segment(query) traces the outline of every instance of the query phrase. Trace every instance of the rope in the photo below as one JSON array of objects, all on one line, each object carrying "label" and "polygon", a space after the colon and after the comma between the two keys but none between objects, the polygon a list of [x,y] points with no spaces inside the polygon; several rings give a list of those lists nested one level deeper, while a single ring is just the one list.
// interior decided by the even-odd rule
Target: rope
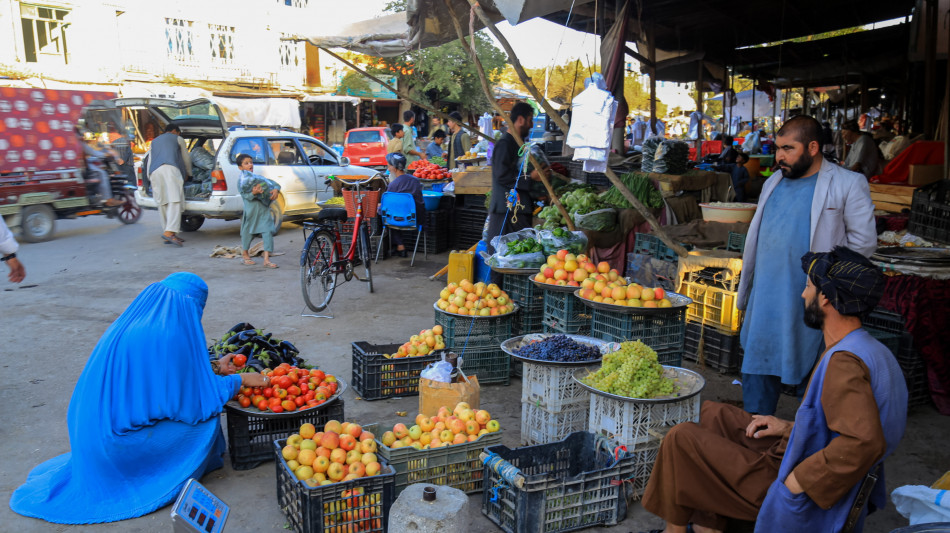
[{"label": "rope", "polygon": [[489,501],[493,503],[498,501],[498,491],[502,489],[508,489],[515,484],[516,477],[521,475],[521,471],[516,467],[495,453],[489,453],[482,463],[493,471],[501,478],[491,487],[492,495]]}]

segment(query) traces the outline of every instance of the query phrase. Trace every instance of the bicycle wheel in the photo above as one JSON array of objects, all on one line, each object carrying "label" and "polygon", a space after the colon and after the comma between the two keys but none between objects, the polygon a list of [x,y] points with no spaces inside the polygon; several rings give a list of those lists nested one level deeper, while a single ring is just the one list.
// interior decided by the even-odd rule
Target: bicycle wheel
[{"label": "bicycle wheel", "polygon": [[336,274],[332,271],[333,264],[336,260],[333,235],[326,231],[318,231],[309,237],[305,244],[304,250],[301,260],[300,280],[303,297],[306,304],[312,311],[321,311],[327,306],[331,299],[336,286]]},{"label": "bicycle wheel", "polygon": [[359,233],[359,240],[358,247],[365,271],[363,281],[368,283],[370,293],[373,293],[373,288],[371,268],[372,258],[370,251],[370,246],[369,233],[365,224],[361,226]]}]

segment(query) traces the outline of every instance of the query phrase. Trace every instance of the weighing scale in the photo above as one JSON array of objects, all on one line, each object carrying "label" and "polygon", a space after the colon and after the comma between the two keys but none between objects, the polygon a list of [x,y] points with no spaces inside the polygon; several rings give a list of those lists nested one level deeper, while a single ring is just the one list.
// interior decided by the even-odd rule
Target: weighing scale
[{"label": "weighing scale", "polygon": [[173,506],[171,513],[173,524],[173,531],[177,533],[220,533],[223,529],[229,513],[229,506],[213,494],[195,479],[191,477],[186,483]]}]

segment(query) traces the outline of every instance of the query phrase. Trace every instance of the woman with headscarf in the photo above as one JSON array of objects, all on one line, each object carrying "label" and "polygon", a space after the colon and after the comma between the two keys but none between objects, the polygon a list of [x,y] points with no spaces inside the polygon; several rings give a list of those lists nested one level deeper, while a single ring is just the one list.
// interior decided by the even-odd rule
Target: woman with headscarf
[{"label": "woman with headscarf", "polygon": [[[394,177],[387,188],[387,192],[400,193],[407,193],[412,195],[415,203],[417,224],[421,232],[426,218],[426,213],[422,191],[422,187],[417,178],[406,173],[407,159],[402,153],[389,153],[386,157],[387,165],[390,176]],[[408,257],[408,253],[403,243],[401,232],[394,230],[390,232],[393,242],[396,246],[396,255],[403,257]]]},{"label": "woman with headscarf", "polygon": [[[267,386],[269,379],[257,373],[215,375],[209,362],[201,320],[208,289],[203,280],[191,273],[176,273],[147,287],[107,329],[91,354],[72,394],[67,417],[71,452],[39,464],[10,498],[10,509],[22,515],[62,524],[86,524],[119,521],[150,513],[172,502],[189,478],[200,478],[206,473],[221,467],[226,446],[218,417],[224,405],[243,386]],[[221,374],[234,372],[228,355],[218,361]]]}]

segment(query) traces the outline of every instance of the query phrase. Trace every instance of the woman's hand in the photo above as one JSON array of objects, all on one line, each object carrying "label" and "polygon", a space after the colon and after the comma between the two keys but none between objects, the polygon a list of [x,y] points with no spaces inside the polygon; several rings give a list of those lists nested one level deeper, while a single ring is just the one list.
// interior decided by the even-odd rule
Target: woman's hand
[{"label": "woman's hand", "polygon": [[242,385],[252,387],[270,387],[270,378],[258,373],[251,372],[248,372],[240,374],[242,381]]},{"label": "woman's hand", "polygon": [[232,360],[236,354],[227,354],[218,359],[218,371],[220,375],[230,375],[235,373],[237,369]]},{"label": "woman's hand", "polygon": [[779,419],[773,416],[753,415],[752,420],[746,430],[746,436],[750,438],[761,438],[773,436],[780,437],[792,426],[791,422]]}]

